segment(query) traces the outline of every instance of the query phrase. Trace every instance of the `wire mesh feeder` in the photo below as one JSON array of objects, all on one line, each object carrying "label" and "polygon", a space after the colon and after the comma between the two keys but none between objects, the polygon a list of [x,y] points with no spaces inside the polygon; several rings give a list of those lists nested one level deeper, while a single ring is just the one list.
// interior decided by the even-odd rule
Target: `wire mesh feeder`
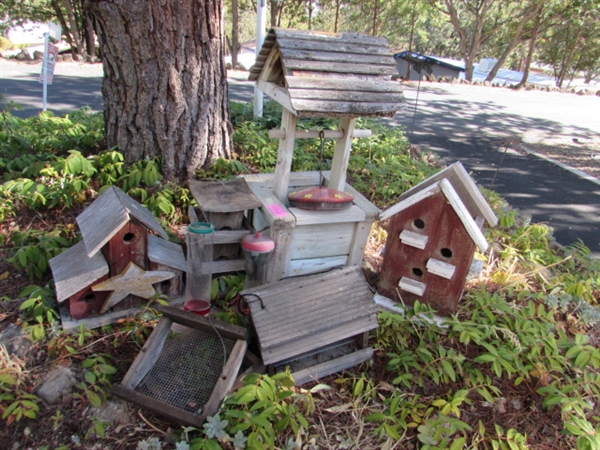
[{"label": "wire mesh feeder", "polygon": [[204,405],[210,398],[212,391],[222,372],[226,362],[226,358],[231,352],[235,344],[233,339],[223,339],[222,343],[218,336],[187,328],[181,333],[171,333],[166,341],[158,360],[141,382],[135,389],[135,391],[189,412],[200,414]]},{"label": "wire mesh feeder", "polygon": [[233,386],[247,348],[245,328],[240,327],[197,315],[169,306],[157,307],[164,315],[157,325],[120,384],[113,386],[113,392],[118,396],[180,423],[193,426],[200,426],[208,416],[215,414],[223,398]]}]

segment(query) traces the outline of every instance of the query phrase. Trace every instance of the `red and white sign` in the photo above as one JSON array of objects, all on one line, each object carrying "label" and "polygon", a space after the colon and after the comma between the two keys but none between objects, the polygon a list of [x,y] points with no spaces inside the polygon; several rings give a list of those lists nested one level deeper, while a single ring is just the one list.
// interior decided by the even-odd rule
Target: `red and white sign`
[{"label": "red and white sign", "polygon": [[[52,44],[48,44],[48,53],[46,56],[46,84],[51,85],[53,80],[53,76],[56,62],[56,58],[58,55],[58,51],[59,51],[58,47]],[[39,82],[44,84],[44,67],[42,67],[42,72],[40,75]]]}]

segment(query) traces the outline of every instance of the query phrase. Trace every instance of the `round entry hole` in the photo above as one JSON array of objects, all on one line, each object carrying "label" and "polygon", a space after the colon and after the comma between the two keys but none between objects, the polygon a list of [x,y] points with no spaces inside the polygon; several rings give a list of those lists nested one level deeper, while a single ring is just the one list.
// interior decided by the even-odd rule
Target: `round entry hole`
[{"label": "round entry hole", "polygon": [[130,243],[135,239],[135,235],[136,234],[128,232],[130,233],[126,233],[123,237],[123,241],[126,243]]},{"label": "round entry hole", "polygon": [[421,269],[417,268],[413,268],[412,271],[415,276],[420,278],[421,277],[423,276],[423,271]]},{"label": "round entry hole", "polygon": [[448,248],[442,248],[440,251],[441,255],[446,258],[451,258],[453,254],[453,252]]},{"label": "round entry hole", "polygon": [[95,300],[96,296],[95,295],[90,293],[82,297],[80,300],[81,301],[85,303],[91,303]]},{"label": "round entry hole", "polygon": [[418,218],[414,220],[413,223],[414,228],[421,230],[424,229],[425,225],[425,223],[422,219]]}]

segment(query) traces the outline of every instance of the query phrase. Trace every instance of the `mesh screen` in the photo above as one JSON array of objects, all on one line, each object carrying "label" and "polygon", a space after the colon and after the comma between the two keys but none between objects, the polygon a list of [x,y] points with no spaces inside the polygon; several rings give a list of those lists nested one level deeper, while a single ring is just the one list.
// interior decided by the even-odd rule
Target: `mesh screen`
[{"label": "mesh screen", "polygon": [[171,332],[165,343],[158,360],[135,389],[135,391],[183,410],[196,414],[200,414],[204,405],[210,398],[212,391],[222,372],[226,360],[229,356],[235,344],[234,340],[223,338],[227,353],[225,358],[223,354],[223,346],[218,336],[192,329],[187,327],[184,331],[177,333]]}]

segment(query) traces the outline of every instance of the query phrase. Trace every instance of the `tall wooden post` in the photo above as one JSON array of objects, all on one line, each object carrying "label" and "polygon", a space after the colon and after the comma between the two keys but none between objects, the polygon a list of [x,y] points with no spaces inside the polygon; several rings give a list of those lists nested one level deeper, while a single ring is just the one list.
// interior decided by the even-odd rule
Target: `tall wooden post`
[{"label": "tall wooden post", "polygon": [[281,128],[285,136],[279,139],[278,153],[273,186],[273,192],[278,199],[285,203],[287,198],[287,191],[288,187],[295,141],[295,137],[297,117],[284,107],[282,115]]},{"label": "tall wooden post", "polygon": [[327,187],[342,191],[345,189],[346,179],[346,173],[348,165],[351,148],[352,139],[357,118],[344,117],[341,118],[339,127],[343,132],[343,136],[337,140],[332,163],[330,183]]}]

